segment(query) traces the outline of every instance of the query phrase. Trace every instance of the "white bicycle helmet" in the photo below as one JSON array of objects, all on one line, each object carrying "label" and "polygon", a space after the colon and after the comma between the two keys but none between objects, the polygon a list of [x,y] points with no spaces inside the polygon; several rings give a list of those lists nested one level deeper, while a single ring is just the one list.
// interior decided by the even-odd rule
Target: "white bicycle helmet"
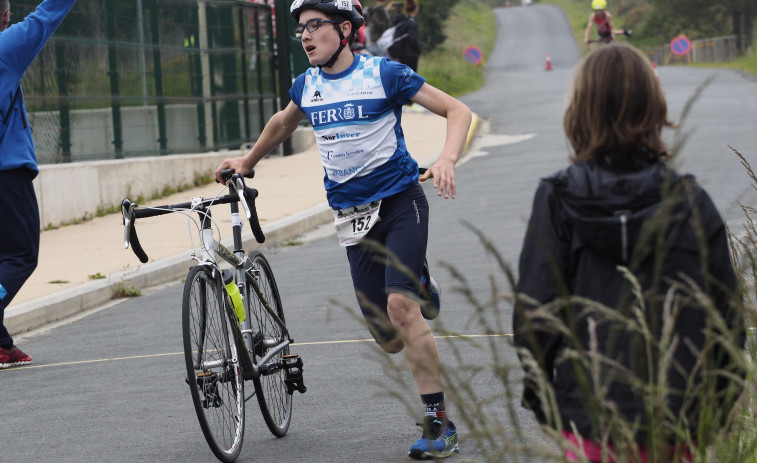
[{"label": "white bicycle helmet", "polygon": [[355,4],[352,0],[295,0],[290,7],[290,13],[295,20],[299,22],[299,17],[302,11],[308,9],[313,9],[318,10],[328,15],[339,15],[344,17],[352,23],[352,27],[354,34],[364,23],[364,19],[362,15],[362,8],[359,3]]},{"label": "white bicycle helmet", "polygon": [[294,0],[290,8],[290,13],[296,22],[299,22],[299,18],[302,11],[309,9],[314,9],[322,12],[330,17],[335,16],[341,16],[352,23],[352,30],[349,36],[345,38],[340,28],[336,28],[341,40],[341,44],[337,50],[327,62],[317,66],[322,67],[329,67],[333,65],[344,47],[353,42],[358,35],[358,29],[365,23],[362,13],[362,7],[358,0],[357,5],[351,0]]}]

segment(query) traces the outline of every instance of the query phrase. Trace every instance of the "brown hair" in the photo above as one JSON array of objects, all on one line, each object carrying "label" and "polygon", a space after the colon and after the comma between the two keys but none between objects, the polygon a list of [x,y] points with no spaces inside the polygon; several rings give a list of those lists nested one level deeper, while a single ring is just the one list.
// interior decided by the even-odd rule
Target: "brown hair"
[{"label": "brown hair", "polygon": [[661,86],[649,61],[641,52],[626,44],[619,43],[600,46],[588,54],[579,65],[563,121],[565,133],[574,151],[570,161],[598,159],[612,165],[635,166],[642,165],[669,155],[661,136],[662,127],[674,127],[667,119],[667,106]]},{"label": "brown hair", "polygon": [[418,7],[418,3],[414,0],[405,0],[404,5],[404,9],[406,14],[410,14],[415,12],[416,11]]}]

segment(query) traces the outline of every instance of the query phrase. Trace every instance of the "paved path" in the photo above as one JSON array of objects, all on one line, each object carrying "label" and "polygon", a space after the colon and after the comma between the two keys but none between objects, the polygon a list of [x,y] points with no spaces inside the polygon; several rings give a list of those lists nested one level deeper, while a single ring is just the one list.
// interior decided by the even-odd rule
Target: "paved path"
[{"label": "paved path", "polygon": [[[560,123],[564,99],[579,52],[564,17],[554,7],[540,6],[496,10],[499,38],[491,59],[486,87],[463,98],[486,122],[457,172],[458,198],[453,201],[437,199],[427,188],[431,207],[431,232],[429,245],[432,267],[444,290],[442,315],[432,324],[450,374],[460,375],[474,398],[489,399],[485,408],[474,413],[500,426],[491,443],[476,444],[473,436],[478,426],[464,420],[462,410],[470,411],[475,399],[452,396],[449,411],[460,427],[463,453],[452,461],[485,461],[494,450],[492,461],[516,461],[501,449],[523,456],[544,448],[546,440],[529,415],[518,406],[518,370],[509,340],[511,309],[505,301],[494,310],[478,312],[493,296],[507,293],[509,286],[490,250],[485,248],[472,228],[489,240],[510,266],[517,260],[537,179],[567,165],[568,153]],[[3,443],[1,460],[65,463],[105,460],[115,462],[214,462],[202,436],[186,389],[178,307],[183,286],[178,276],[169,284],[147,290],[143,297],[117,302],[79,320],[20,337],[22,345],[36,358],[33,367],[0,371],[0,379],[7,397],[2,410],[4,424],[15,433]],[[277,440],[265,429],[254,401],[248,402],[248,426],[240,462],[305,462],[408,461],[405,452],[418,433],[412,422],[418,397],[404,367],[404,358],[379,356],[359,322],[346,314],[342,305],[355,309],[347,262],[328,227],[323,234],[310,234],[301,245],[266,250],[276,273],[297,352],[304,356],[307,394],[296,397],[292,428],[286,438]],[[678,162],[699,177],[733,226],[744,221],[734,203],[757,204],[742,167],[727,146],[728,142],[754,158],[757,135],[748,129],[757,117],[757,80],[736,72],[720,72],[675,66],[659,69],[675,121],[695,88],[709,76],[718,75],[702,94],[683,127],[696,128]],[[512,375],[502,382],[495,368],[514,366]],[[130,252],[120,249],[120,230],[115,226],[115,248],[136,262]],[[544,57],[550,52],[555,70],[544,71]],[[503,395],[503,383],[517,395],[508,403]],[[547,458],[531,456],[517,461],[542,462]],[[489,329],[502,336],[478,337]],[[517,422],[524,430],[522,438],[513,430]],[[159,251],[143,240],[149,255]],[[393,394],[409,399],[408,409]],[[270,187],[261,188],[261,204]]]}]

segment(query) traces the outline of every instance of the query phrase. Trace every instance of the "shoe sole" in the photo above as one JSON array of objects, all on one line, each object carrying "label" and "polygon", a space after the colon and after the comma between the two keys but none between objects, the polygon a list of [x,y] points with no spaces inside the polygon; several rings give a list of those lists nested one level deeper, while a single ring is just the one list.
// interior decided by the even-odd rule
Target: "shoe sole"
[{"label": "shoe sole", "polygon": [[0,363],[0,369],[5,369],[14,367],[19,366],[28,365],[32,363],[32,361],[20,361],[22,362],[8,363]]},{"label": "shoe sole", "polygon": [[454,453],[459,453],[459,444],[455,444],[448,450],[443,452],[433,453],[422,451],[418,449],[411,450],[408,455],[411,458],[417,460],[430,460],[446,458],[450,456]]},{"label": "shoe sole", "polygon": [[432,293],[432,287],[440,288],[438,284],[434,278],[429,275],[428,274],[427,281],[421,291],[421,312],[423,317],[428,320],[433,320],[437,318],[441,309],[441,303],[437,304],[434,300],[434,293],[438,302],[440,298],[438,289]]}]

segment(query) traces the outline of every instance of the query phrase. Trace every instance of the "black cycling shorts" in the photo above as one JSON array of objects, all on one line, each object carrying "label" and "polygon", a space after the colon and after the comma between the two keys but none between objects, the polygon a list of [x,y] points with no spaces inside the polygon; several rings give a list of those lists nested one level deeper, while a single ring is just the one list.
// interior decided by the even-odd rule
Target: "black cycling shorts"
[{"label": "black cycling shorts", "polygon": [[403,192],[384,198],[381,205],[379,215],[380,219],[360,243],[347,247],[347,253],[354,287],[362,313],[368,325],[369,330],[378,343],[383,343],[393,340],[398,334],[389,321],[387,313],[388,294],[397,292],[419,297],[419,280],[425,258],[428,236],[429,206],[423,190],[419,184],[415,184]]}]

